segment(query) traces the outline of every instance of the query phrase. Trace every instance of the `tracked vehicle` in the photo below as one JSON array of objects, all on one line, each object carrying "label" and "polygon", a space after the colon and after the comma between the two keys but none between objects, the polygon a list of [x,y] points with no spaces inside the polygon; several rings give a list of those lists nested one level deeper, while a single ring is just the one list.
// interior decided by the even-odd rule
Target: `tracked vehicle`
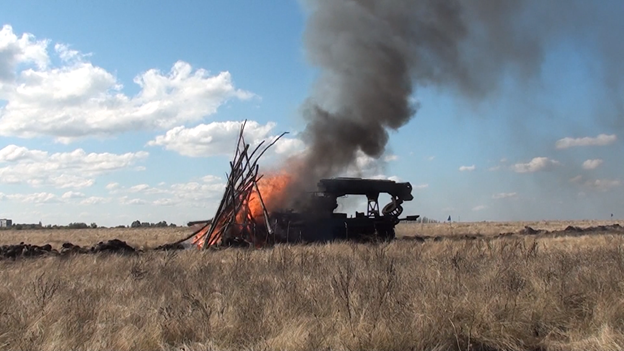
[{"label": "tracked vehicle", "polygon": [[[338,240],[347,240],[364,242],[369,241],[392,240],[395,236],[394,228],[402,220],[398,218],[403,212],[402,202],[413,200],[411,183],[407,182],[402,183],[389,180],[385,180],[354,178],[333,178],[320,180],[317,185],[318,191],[311,193],[299,210],[277,211],[270,214],[276,242],[322,242]],[[351,217],[345,213],[334,212],[338,207],[338,198],[351,195],[365,196],[367,201],[367,212],[356,212]],[[390,194],[391,201],[380,210],[379,199],[380,194]],[[419,216],[408,216],[413,220]]]}]

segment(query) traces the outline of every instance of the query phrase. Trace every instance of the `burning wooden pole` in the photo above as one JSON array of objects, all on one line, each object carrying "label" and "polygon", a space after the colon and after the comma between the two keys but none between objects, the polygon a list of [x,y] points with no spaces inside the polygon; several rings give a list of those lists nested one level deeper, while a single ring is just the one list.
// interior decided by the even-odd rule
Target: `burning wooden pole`
[{"label": "burning wooden pole", "polygon": [[[222,198],[212,221],[199,230],[194,238],[193,243],[202,249],[206,249],[215,245],[242,241],[248,244],[257,246],[265,243],[273,238],[274,232],[271,226],[269,214],[262,197],[258,183],[262,177],[259,173],[258,161],[271,146],[287,133],[283,133],[265,147],[263,141],[249,153],[250,145],[246,143],[243,134],[246,123],[246,119],[241,126],[233,159],[230,163],[230,173],[226,174],[227,184]],[[262,220],[255,218],[249,206],[249,202],[252,196],[256,196],[262,208]],[[259,235],[263,232],[267,233],[264,243],[261,243]]]}]

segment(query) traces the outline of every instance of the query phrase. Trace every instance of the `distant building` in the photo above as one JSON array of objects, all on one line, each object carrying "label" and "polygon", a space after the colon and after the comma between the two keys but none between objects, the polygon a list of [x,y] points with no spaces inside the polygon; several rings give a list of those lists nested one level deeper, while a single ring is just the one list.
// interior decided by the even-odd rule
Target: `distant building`
[{"label": "distant building", "polygon": [[0,219],[0,227],[4,227],[3,228],[7,227],[11,227],[12,225],[12,220],[10,219]]}]

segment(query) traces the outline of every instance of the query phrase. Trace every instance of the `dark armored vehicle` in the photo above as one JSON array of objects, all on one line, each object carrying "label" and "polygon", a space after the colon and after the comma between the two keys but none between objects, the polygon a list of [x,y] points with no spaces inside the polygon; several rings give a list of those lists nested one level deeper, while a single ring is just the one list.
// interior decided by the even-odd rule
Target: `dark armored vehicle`
[{"label": "dark armored vehicle", "polygon": [[[411,183],[407,182],[401,183],[389,180],[365,179],[357,178],[331,178],[318,181],[318,191],[310,193],[298,210],[272,212],[271,217],[276,242],[323,242],[337,240],[367,241],[392,240],[395,236],[394,228],[400,221],[399,217],[403,211],[402,202],[413,200]],[[355,212],[355,216],[349,216],[345,213],[338,213],[334,212],[338,207],[338,198],[350,195],[366,196],[367,201],[367,212]],[[389,194],[391,201],[380,210],[378,199],[380,194]],[[419,216],[411,216],[413,220]]]}]

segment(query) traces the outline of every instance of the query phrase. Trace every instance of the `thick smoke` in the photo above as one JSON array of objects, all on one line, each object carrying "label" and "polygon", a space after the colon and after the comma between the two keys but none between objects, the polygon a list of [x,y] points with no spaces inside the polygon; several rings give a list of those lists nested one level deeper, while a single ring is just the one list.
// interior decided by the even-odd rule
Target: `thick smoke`
[{"label": "thick smoke", "polygon": [[[338,175],[354,163],[359,152],[375,158],[383,155],[391,132],[405,125],[416,113],[419,106],[411,101],[415,88],[422,86],[434,86],[445,89],[453,89],[466,98],[480,100],[498,88],[504,77],[511,77],[517,81],[527,81],[539,75],[546,48],[566,38],[577,38],[591,42],[602,34],[596,28],[597,15],[609,13],[602,2],[602,11],[595,10],[597,3],[571,0],[537,0],[515,1],[484,0],[472,1],[445,0],[306,0],[305,5],[309,16],[304,39],[309,61],[320,71],[312,93],[302,108],[307,124],[304,137],[309,149],[300,166],[301,185],[308,187],[321,177]],[[605,49],[613,50],[613,46],[605,45]]]}]

